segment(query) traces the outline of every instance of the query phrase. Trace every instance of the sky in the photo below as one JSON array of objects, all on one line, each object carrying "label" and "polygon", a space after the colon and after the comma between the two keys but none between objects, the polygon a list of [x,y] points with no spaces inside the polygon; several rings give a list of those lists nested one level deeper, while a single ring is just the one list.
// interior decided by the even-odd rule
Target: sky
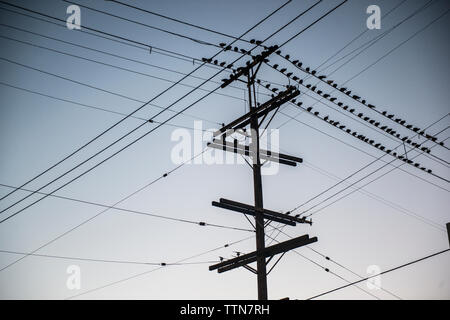
[{"label": "sky", "polygon": [[[252,228],[243,215],[211,206],[211,202],[223,198],[251,204],[253,200],[252,170],[245,164],[226,165],[188,164],[178,168],[170,156],[177,143],[170,138],[176,129],[194,127],[194,121],[202,119],[203,130],[217,129],[248,111],[247,93],[241,82],[220,90],[193,104],[197,100],[219,85],[210,81],[169,108],[177,112],[192,104],[191,108],[73,182],[54,193],[58,196],[84,200],[85,204],[49,196],[0,224],[0,299],[256,299],[256,276],[242,267],[222,274],[207,270],[217,260],[256,250],[253,232],[193,224],[100,207],[86,201],[111,206],[151,182],[156,181],[119,204],[121,208],[175,218],[246,229]],[[10,11],[43,17],[0,3],[0,151],[0,198],[59,161],[152,98],[199,66],[201,58],[214,56],[220,49],[204,43],[230,43],[230,38],[188,26],[111,2],[80,0],[76,3],[204,41],[199,43],[81,7],[81,30],[69,30],[63,22],[49,23]],[[286,226],[281,234],[267,230],[278,242],[306,234],[319,238],[317,243],[286,253],[268,277],[269,299],[305,299],[367,276],[368,267],[375,265],[382,271],[448,248],[449,244],[445,226],[449,221],[449,183],[406,164],[393,171],[390,164],[354,185],[358,187],[377,180],[343,198],[352,188],[333,195],[386,164],[378,161],[302,207],[296,213],[318,205],[308,213],[326,207],[312,216],[313,225]],[[428,129],[442,140],[448,137],[450,89],[448,79],[450,49],[447,32],[450,22],[448,13],[431,23],[450,8],[448,1],[436,0],[408,20],[401,22],[428,2],[420,0],[392,1],[349,1],[285,45],[281,51],[334,79],[376,106],[423,128],[443,118]],[[279,131],[279,150],[305,159],[298,167],[280,166],[279,173],[263,177],[264,207],[281,212],[292,210],[383,155],[381,151],[286,103],[268,126]],[[369,290],[365,282],[321,297],[328,299],[450,299],[450,257],[449,252],[381,276],[381,290]],[[135,6],[238,37],[285,2],[281,1],[138,1],[132,1]],[[139,125],[173,103],[219,70],[205,66],[164,94],[81,151],[26,186],[30,190],[37,190]],[[264,39],[316,2],[294,0],[243,38]],[[50,193],[158,125],[149,122],[98,155],[40,191]],[[399,143],[356,121],[330,103],[317,103],[314,109],[393,149]],[[270,39],[265,44],[280,45],[341,2],[325,0]],[[66,21],[68,2],[53,0],[9,2]],[[449,179],[448,163],[436,159],[448,159],[448,150],[437,145],[431,152],[435,157],[420,155],[416,160],[442,178]],[[151,265],[74,260],[30,255],[10,266],[23,255],[10,252],[30,253],[51,241],[34,254],[104,260],[174,263],[180,261],[192,263],[160,267]],[[367,30],[367,6],[378,5],[382,14],[380,30]],[[258,78],[287,86],[288,79],[267,66],[262,66]],[[80,288],[69,288],[67,269],[73,265],[80,267]],[[36,194],[0,214],[2,220],[42,197]],[[0,212],[30,193],[22,190],[0,200]],[[340,94],[339,99],[385,124],[393,124]],[[298,99],[306,107],[314,105],[318,96],[302,87]],[[120,43],[86,33],[91,27],[123,38]],[[392,31],[354,58],[352,51],[396,26]],[[269,62],[283,65],[302,77],[306,76],[279,57],[271,56]],[[238,58],[233,51],[219,54],[218,60],[230,62]],[[264,87],[257,87],[259,103],[269,99]],[[167,111],[154,118],[160,122],[167,120],[174,112]],[[317,67],[347,44],[351,43],[324,66]],[[212,79],[218,82],[229,74],[222,72]],[[397,125],[399,133],[411,134]],[[249,48],[247,43],[239,42],[239,47]],[[234,65],[244,65],[244,58]],[[175,168],[166,178],[159,178]],[[390,162],[391,155],[381,159]],[[320,85],[326,93],[331,89]]]}]

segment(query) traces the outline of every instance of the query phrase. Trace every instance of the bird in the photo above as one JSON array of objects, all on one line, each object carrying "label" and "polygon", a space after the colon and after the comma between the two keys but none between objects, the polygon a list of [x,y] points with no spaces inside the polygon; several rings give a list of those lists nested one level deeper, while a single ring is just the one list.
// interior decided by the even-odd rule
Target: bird
[{"label": "bird", "polygon": [[238,47],[234,47],[233,51],[234,50],[236,52],[240,51],[239,50],[239,48]]},{"label": "bird", "polygon": [[326,121],[328,121],[329,117],[330,116],[325,116],[324,119]]},{"label": "bird", "polygon": [[321,80],[322,80],[326,78],[326,76],[324,75],[322,75],[317,78]]},{"label": "bird", "polygon": [[299,77],[295,76],[292,78],[294,81],[298,80],[298,78]]},{"label": "bird", "polygon": [[297,64],[299,61],[300,60],[296,60],[292,61],[293,64]]},{"label": "bird", "polygon": [[229,64],[228,66],[227,64],[227,68],[231,69],[233,66],[233,64]]},{"label": "bird", "polygon": [[277,69],[279,65],[278,64],[274,64],[273,67],[275,69]]},{"label": "bird", "polygon": [[314,115],[318,116],[319,114],[319,112],[317,111],[313,113],[315,114]]},{"label": "bird", "polygon": [[376,107],[374,105],[370,104],[368,104],[368,107],[373,109]]},{"label": "bird", "polygon": [[374,145],[377,149],[380,145],[380,143],[378,143]]},{"label": "bird", "polygon": [[339,128],[342,130],[345,129],[345,125],[341,125]]},{"label": "bird", "polygon": [[353,99],[359,100],[361,98],[359,96],[355,95],[353,95]]},{"label": "bird", "polygon": [[317,73],[316,70],[314,70],[310,72],[312,73],[310,74],[315,75]]},{"label": "bird", "polygon": [[218,60],[214,60],[215,61],[213,62],[216,66],[218,64]]},{"label": "bird", "polygon": [[254,42],[258,45],[261,45],[262,43],[262,41],[258,40],[257,40]]},{"label": "bird", "polygon": [[332,98],[328,99],[333,102],[338,98],[334,97]]},{"label": "bird", "polygon": [[362,102],[361,100],[362,104],[366,104],[366,100],[362,100]]},{"label": "bird", "polygon": [[357,116],[361,118],[363,115],[363,113],[359,113]]},{"label": "bird", "polygon": [[280,55],[281,54],[281,50],[277,50],[279,51],[276,51],[276,54]]},{"label": "bird", "polygon": [[343,103],[342,102],[338,102],[338,106],[342,107]]},{"label": "bird", "polygon": [[350,95],[352,91],[350,90],[345,93],[350,96]]},{"label": "bird", "polygon": [[322,90],[318,90],[317,92],[320,96],[323,92]]},{"label": "bird", "polygon": [[288,77],[290,77],[292,74],[292,72],[290,72],[285,75]]},{"label": "bird", "polygon": [[349,112],[353,113],[355,110],[356,109],[350,109]]},{"label": "bird", "polygon": [[363,120],[365,121],[367,121],[371,118],[367,117],[364,117]]},{"label": "bird", "polygon": [[300,62],[296,65],[300,68],[302,67],[302,62]]},{"label": "bird", "polygon": [[384,126],[380,128],[382,129],[381,130],[385,131],[384,130],[388,127],[386,126]]},{"label": "bird", "polygon": [[378,123],[377,121],[374,125],[377,127],[380,125],[379,121]]},{"label": "bird", "polygon": [[313,91],[315,91],[317,87],[315,86],[314,86],[310,89]]},{"label": "bird", "polygon": [[308,107],[307,110],[309,113],[312,109],[312,107]]},{"label": "bird", "polygon": [[311,86],[311,84],[307,84],[306,87],[309,89]]},{"label": "bird", "polygon": [[330,95],[328,94],[324,94],[323,97],[326,98],[330,97]]},{"label": "bird", "polygon": [[347,89],[342,87],[343,88],[338,89],[342,92],[343,92],[347,90]]},{"label": "bird", "polygon": [[285,59],[289,60],[290,56],[288,53],[285,57]]},{"label": "bird", "polygon": [[297,105],[300,106],[302,105],[302,102],[298,102]]},{"label": "bird", "polygon": [[219,64],[221,65],[219,66],[224,67],[226,63],[226,62],[223,62]]},{"label": "bird", "polygon": [[389,119],[392,119],[394,115],[392,114],[391,114],[387,116]]},{"label": "bird", "polygon": [[226,43],[220,43],[219,46],[222,47],[226,46]]},{"label": "bird", "polygon": [[266,86],[264,87],[269,88],[270,86],[270,84],[266,84]]},{"label": "bird", "polygon": [[287,69],[286,68],[282,68],[281,70],[280,68],[280,72],[284,73]]},{"label": "bird", "polygon": [[375,120],[371,119],[369,122],[370,124],[374,124]]},{"label": "bird", "polygon": [[306,72],[310,72],[310,68],[308,67],[304,70],[306,70]]},{"label": "bird", "polygon": [[245,54],[248,52],[244,49],[240,49],[241,53]]},{"label": "bird", "polygon": [[347,129],[346,132],[349,133],[352,131],[349,129]]},{"label": "bird", "polygon": [[328,80],[326,81],[330,86],[333,82],[333,80]]},{"label": "bird", "polygon": [[344,110],[347,110],[348,108],[347,104],[346,106],[343,107]]},{"label": "bird", "polygon": [[273,88],[272,91],[274,92],[276,92],[280,89],[276,88]]},{"label": "bird", "polygon": [[413,130],[415,132],[419,131],[420,129],[416,127],[414,127]]}]

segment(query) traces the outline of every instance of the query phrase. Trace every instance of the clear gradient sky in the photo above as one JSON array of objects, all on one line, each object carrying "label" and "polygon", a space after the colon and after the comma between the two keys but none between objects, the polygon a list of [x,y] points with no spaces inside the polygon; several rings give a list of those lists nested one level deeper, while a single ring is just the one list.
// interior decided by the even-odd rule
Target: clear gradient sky
[{"label": "clear gradient sky", "polygon": [[[110,56],[15,29],[11,26],[184,73],[192,71],[198,64],[100,38],[4,10],[21,11],[0,3],[0,151],[0,184],[19,186],[94,137],[140,105],[171,85],[182,76],[176,73]],[[316,235],[320,241],[310,246],[349,269],[344,269],[305,247],[286,254],[268,278],[269,298],[303,299],[348,283],[319,267],[326,267],[349,282],[360,279],[351,271],[365,277],[369,265],[378,265],[382,271],[449,247],[445,226],[449,220],[449,183],[405,165],[343,199],[327,207],[312,217],[315,224],[284,228],[289,236]],[[93,299],[256,299],[256,277],[243,268],[220,274],[208,271],[208,264],[168,266],[141,276],[93,291],[88,291],[156,268],[155,266],[78,261],[31,256],[0,272],[0,298],[64,299],[81,294],[78,298]],[[450,18],[447,14],[345,85],[381,110],[387,110],[420,127],[425,127],[449,113],[450,89],[448,79],[450,48],[448,38]],[[111,260],[174,262],[252,236],[249,232],[201,226],[113,210],[108,211],[42,249],[38,254]],[[294,208],[382,155],[380,151],[287,104],[271,123],[271,128],[280,128],[280,147],[284,152],[301,157],[306,161],[296,168],[281,166],[278,175],[263,177],[265,208],[285,212]],[[121,203],[120,207],[173,217],[249,229],[249,225],[243,216],[211,206],[211,202],[222,197],[248,203],[253,203],[252,171],[245,165],[186,165]],[[58,191],[58,195],[111,205],[175,167],[170,155],[175,143],[170,139],[175,126],[165,125],[70,185]],[[0,250],[30,252],[103,210],[97,206],[49,197],[0,224]],[[366,7],[376,3],[384,14],[403,1],[371,0],[351,0],[282,48],[286,52],[314,69],[366,28]],[[140,7],[229,34],[238,36],[280,6],[284,1],[138,1],[131,2]],[[381,277],[382,287],[404,299],[450,299],[450,255],[447,253]],[[198,59],[213,56],[219,49],[81,8],[81,24]],[[343,83],[424,27],[450,8],[447,0],[434,0],[427,8],[402,24],[333,74],[332,79]],[[229,87],[209,96],[169,123],[193,128],[195,118],[204,118],[203,129],[217,128],[243,114],[246,109],[246,91]],[[230,39],[108,2],[78,0],[82,4],[216,44]],[[66,162],[26,187],[35,190],[140,124],[140,119],[129,119]],[[332,62],[386,31],[426,3],[421,0],[407,0],[381,21],[381,30],[370,30],[340,53]],[[244,38],[263,39],[315,2],[295,0]],[[268,41],[268,45],[280,44],[338,4],[339,0],[324,0],[315,8]],[[316,104],[317,110],[390,147],[397,143],[332,109],[333,105]],[[58,0],[8,1],[65,20],[68,3]],[[105,153],[43,190],[49,193],[156,125],[148,124]],[[185,262],[204,262],[233,257],[234,251],[249,252],[255,249],[254,237]],[[177,86],[152,103],[165,108],[189,91],[189,87]],[[374,299],[354,286],[325,296],[329,299]],[[147,74],[137,74],[20,43],[12,38]],[[74,264],[81,267],[81,290],[68,290],[66,268]],[[448,180],[449,166],[421,155],[416,160]],[[260,78],[287,85],[287,78],[264,66]],[[180,110],[204,95],[205,91],[198,90],[172,107]],[[0,202],[1,211],[29,193],[21,190]],[[117,113],[98,110],[24,91],[18,88],[109,110]],[[9,253],[0,253],[0,269],[22,256]],[[385,164],[379,161],[350,179],[350,184]],[[447,129],[450,116],[428,129],[432,134]],[[344,188],[343,184],[301,208],[306,209]],[[39,197],[34,196],[1,214],[2,219]],[[160,110],[149,105],[136,115],[147,119]],[[376,119],[389,122],[350,100],[341,99]],[[360,186],[393,169],[388,166],[356,185]],[[431,152],[441,158],[449,160],[448,150],[438,146]],[[204,67],[194,74],[203,78],[212,76],[216,70]],[[385,291],[371,290],[379,299],[396,299]],[[238,56],[223,52],[218,60],[232,61]],[[304,94],[299,97],[307,107],[316,101]],[[182,83],[194,86],[202,81],[190,77]],[[320,208],[348,193],[350,189],[316,208]],[[163,121],[172,113],[165,112],[154,120]],[[56,74],[59,78],[30,69],[26,66]],[[218,84],[208,83],[201,88],[214,90]],[[0,197],[12,189],[0,186]],[[259,102],[265,101],[264,89],[260,88]],[[344,59],[322,73],[331,73]],[[438,135],[441,140],[448,138],[449,130]],[[272,57],[270,62],[283,63],[280,58]],[[287,240],[288,236],[280,234],[277,241]],[[60,78],[70,78],[91,88]],[[215,80],[225,78],[223,72]]]}]

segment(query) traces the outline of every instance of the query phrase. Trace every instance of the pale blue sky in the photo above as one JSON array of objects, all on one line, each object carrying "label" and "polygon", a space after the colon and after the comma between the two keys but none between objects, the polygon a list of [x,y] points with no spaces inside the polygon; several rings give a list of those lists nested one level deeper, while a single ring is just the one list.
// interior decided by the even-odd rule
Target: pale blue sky
[{"label": "pale blue sky", "polygon": [[[314,224],[285,228],[290,236],[306,234],[320,238],[312,247],[364,277],[367,267],[374,264],[385,270],[446,248],[449,244],[444,229],[449,218],[448,183],[410,167],[401,167],[427,181],[396,170],[364,188],[383,202],[358,192],[328,207],[314,217]],[[120,119],[119,115],[86,108],[0,85],[0,184],[18,186],[45,169]],[[449,14],[445,16],[346,85],[372,103],[424,128],[449,112],[450,89],[448,79],[450,49],[448,40]],[[114,260],[173,262],[251,236],[247,232],[203,227],[111,210],[38,252],[44,254]],[[187,165],[122,203],[121,207],[174,217],[246,228],[251,227],[241,215],[212,207],[210,202],[221,197],[249,203],[253,202],[252,174],[248,166],[221,166]],[[272,210],[288,211],[334,184],[335,180],[313,169],[318,167],[342,179],[373,160],[373,158],[293,120],[280,128],[280,146],[283,151],[303,158],[306,163],[294,168],[282,166],[278,175],[263,178],[265,207]],[[0,298],[47,298],[63,299],[155,268],[150,266],[60,260],[40,257],[29,257],[0,273]],[[110,298],[166,299],[252,299],[256,297],[256,277],[243,268],[222,274],[208,271],[208,264],[170,267],[80,296],[87,299]],[[56,194],[111,205],[176,166],[170,160],[172,126],[164,126]],[[168,87],[170,83],[74,58],[1,38],[1,57],[145,102]],[[0,250],[30,252],[102,210],[98,207],[52,198],[48,198],[0,225]],[[137,6],[237,36],[241,34],[283,3],[279,1],[142,1],[133,1]],[[367,5],[378,4],[384,14],[401,1],[350,1],[282,49],[314,68],[364,30]],[[128,114],[142,103],[79,85],[0,60],[0,82],[53,96]],[[194,69],[193,63],[153,53],[0,10],[1,23],[187,73]],[[303,299],[347,283],[294,253],[287,253],[268,278],[269,297]],[[450,299],[450,255],[447,253],[382,277],[382,286],[405,299]],[[215,54],[217,49],[82,9],[82,24],[200,59]],[[435,0],[428,8],[403,24],[334,74],[332,78],[341,84],[372,63],[450,8],[446,0]],[[0,25],[0,35],[13,38],[175,81],[180,75],[116,58],[9,28]],[[213,94],[190,109],[187,113],[211,121],[203,123],[206,130],[244,114],[244,91],[228,87],[218,92],[237,98]],[[79,1],[96,8],[214,43],[227,42],[226,38],[103,1]],[[34,190],[138,125],[140,120],[130,119],[47,175],[27,186]],[[298,0],[291,3],[245,38],[263,39],[315,2]],[[423,5],[426,1],[408,0],[382,21],[382,29],[368,32],[345,51],[341,55],[384,32]],[[269,41],[269,45],[282,43],[337,4],[338,0],[326,0]],[[297,119],[378,157],[382,154],[377,150],[306,114],[300,114]],[[55,0],[13,2],[19,5],[65,19],[66,2]],[[316,109],[389,146],[397,144],[322,105]],[[219,256],[232,257],[234,251],[249,252],[254,250],[254,238],[196,258],[191,262],[217,260]],[[359,278],[306,248],[297,252],[351,281]],[[66,268],[72,264],[80,265],[82,274],[82,287],[79,291],[66,289]],[[326,296],[331,299],[373,299],[367,294],[353,287]],[[191,89],[178,86],[153,102],[164,108]],[[421,156],[418,160],[439,175],[449,179],[448,167]],[[288,82],[268,67],[263,67],[260,78],[280,83]],[[197,91],[172,108],[179,111],[206,93]],[[0,202],[1,210],[24,196],[27,192],[19,192]],[[194,118],[181,115],[170,123],[192,127]],[[0,269],[17,259],[16,255],[0,253]],[[429,130],[433,134],[446,128],[450,121],[448,116]],[[279,113],[270,126],[276,128],[287,121],[286,116]],[[148,118],[159,110],[148,106],[137,115]],[[379,162],[349,181],[355,181],[383,165]],[[437,147],[432,152],[445,160],[449,155],[445,148]],[[411,214],[425,217],[441,227],[437,229],[415,218]],[[203,67],[195,75],[209,78],[214,70]],[[147,126],[126,139],[121,146],[149,130]],[[299,110],[288,106],[282,111],[293,117]],[[382,299],[392,299],[384,291],[370,291]],[[230,62],[236,55],[227,52],[219,57]],[[301,99],[307,107],[315,102],[304,94]],[[67,177],[44,191],[50,191],[68,181]],[[367,179],[366,183],[391,169],[386,168]],[[331,192],[307,205],[304,210],[335,192]],[[18,210],[20,205],[1,214],[2,218]],[[189,79],[182,83],[198,85],[199,79]],[[168,112],[156,118],[161,122],[169,117]],[[0,196],[11,190],[0,186]],[[210,83],[203,88],[213,89],[218,85]],[[445,140],[449,133],[445,131],[438,136]],[[397,210],[382,202],[395,203]],[[72,177],[90,166],[82,166]]]}]

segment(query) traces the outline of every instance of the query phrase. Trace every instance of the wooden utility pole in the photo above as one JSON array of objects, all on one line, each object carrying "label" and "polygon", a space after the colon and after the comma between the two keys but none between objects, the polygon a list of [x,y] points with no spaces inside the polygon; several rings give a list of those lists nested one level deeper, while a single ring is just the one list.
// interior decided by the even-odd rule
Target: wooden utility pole
[{"label": "wooden utility pole", "polygon": [[[213,134],[213,141],[207,144],[210,147],[252,157],[252,165],[254,189],[254,206],[221,198],[219,202],[213,201],[212,205],[218,207],[254,216],[256,236],[256,251],[227,260],[209,267],[210,270],[218,270],[219,273],[231,270],[241,266],[257,275],[258,300],[268,300],[267,277],[267,265],[275,255],[282,254],[269,271],[270,272],[286,251],[318,241],[316,237],[309,238],[308,234],[265,248],[265,224],[266,220],[274,221],[293,226],[297,223],[312,223],[306,219],[265,209],[263,205],[263,195],[261,171],[261,157],[266,161],[276,161],[284,165],[294,166],[303,162],[301,158],[260,149],[260,138],[259,129],[261,124],[270,112],[277,112],[281,105],[293,99],[301,93],[295,88],[289,85],[286,91],[281,92],[268,101],[260,105],[256,103],[255,77],[262,63],[266,61],[266,57],[276,50],[276,46],[267,49],[256,57],[243,68],[239,68],[237,72],[231,75],[230,79],[223,80],[222,89],[235,80],[245,82],[248,89],[249,112],[221,128]],[[233,142],[225,141],[233,132],[244,131],[246,126],[250,126],[251,136],[251,145],[240,145],[235,138]],[[256,261],[256,270],[248,265]],[[241,76],[245,76],[245,80],[239,79]]]}]

